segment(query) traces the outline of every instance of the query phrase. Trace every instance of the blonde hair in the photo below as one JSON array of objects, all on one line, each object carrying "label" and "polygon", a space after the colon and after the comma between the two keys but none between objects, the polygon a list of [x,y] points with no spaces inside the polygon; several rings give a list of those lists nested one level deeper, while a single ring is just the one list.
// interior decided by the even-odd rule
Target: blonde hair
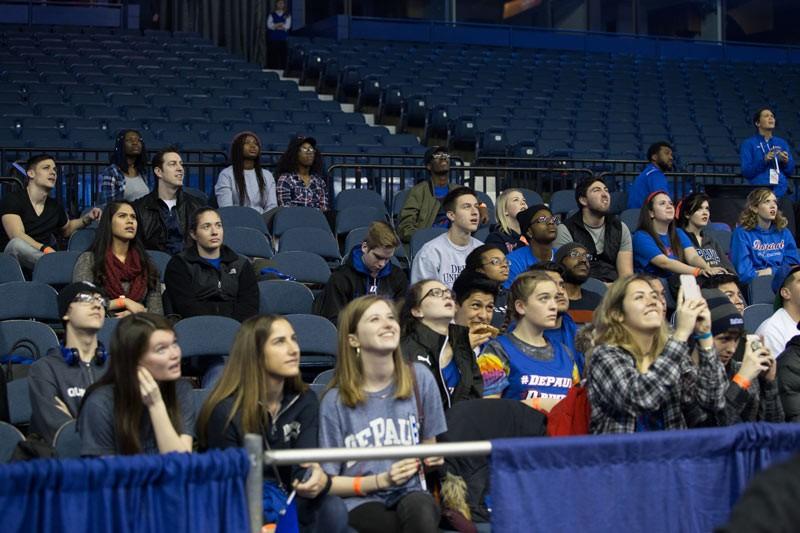
[{"label": "blonde hair", "polygon": [[635,275],[622,278],[613,283],[604,296],[598,309],[594,313],[595,339],[595,346],[608,345],[616,346],[632,354],[635,360],[637,368],[642,371],[642,364],[645,357],[650,356],[656,357],[662,352],[667,340],[668,332],[666,321],[662,321],[661,327],[655,335],[654,342],[649,353],[644,353],[634,340],[629,328],[624,324],[625,316],[623,304],[628,288],[633,282],[640,281],[645,283],[652,290],[648,277],[640,275]]},{"label": "blonde hair", "polygon": [[[377,295],[365,295],[352,301],[339,313],[338,336],[338,355],[333,379],[330,384],[330,388],[338,388],[339,398],[344,405],[353,408],[367,401],[367,397],[362,385],[365,381],[363,363],[356,349],[349,343],[348,335],[357,335],[357,327],[360,320],[369,307],[378,302],[384,302],[390,309],[394,310],[393,304],[385,298]],[[394,365],[395,399],[406,399],[411,396],[413,389],[411,369],[404,359],[399,344],[392,354]]]},{"label": "blonde hair", "polygon": [[510,288],[507,303],[507,310],[505,320],[501,329],[505,333],[512,321],[517,322],[523,317],[516,311],[515,303],[519,300],[526,301],[535,290],[539,283],[544,282],[548,282],[555,283],[551,277],[544,271],[528,271],[522,273],[515,279]]},{"label": "blonde hair", "polygon": [[[758,217],[757,210],[759,205],[768,199],[770,195],[774,195],[772,190],[765,188],[759,188],[750,192],[747,197],[746,204],[739,217],[738,224],[747,230],[754,230],[758,224]],[[773,225],[780,231],[787,227],[788,221],[783,215],[779,208]]]},{"label": "blonde hair", "polygon": [[502,232],[508,234],[510,233],[509,218],[506,212],[506,204],[510,195],[515,192],[520,193],[519,189],[505,189],[498,197],[496,203],[496,218]]},{"label": "blonde hair", "polygon": [[[231,408],[226,418],[225,427],[229,425],[238,413],[241,414],[242,433],[251,433],[262,434],[267,425],[263,422],[268,390],[268,382],[265,362],[264,348],[271,334],[273,325],[278,321],[286,321],[285,317],[274,315],[261,315],[246,320],[241,326],[236,336],[221,377],[209,394],[200,411],[197,423],[198,440],[201,448],[205,447],[208,440],[208,423],[212,413],[219,403],[229,397],[233,397]],[[299,394],[307,389],[299,372],[296,376],[284,379],[284,394]]]}]

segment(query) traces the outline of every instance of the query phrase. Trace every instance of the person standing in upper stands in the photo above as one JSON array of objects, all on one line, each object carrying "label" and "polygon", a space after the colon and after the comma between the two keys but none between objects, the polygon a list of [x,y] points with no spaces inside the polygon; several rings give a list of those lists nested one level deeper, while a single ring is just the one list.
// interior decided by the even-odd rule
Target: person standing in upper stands
[{"label": "person standing in upper stands", "polygon": [[279,206],[302,206],[316,208],[326,213],[329,209],[329,202],[326,182],[323,176],[323,165],[322,156],[316,148],[317,144],[315,139],[311,137],[298,137],[291,140],[287,149],[279,160],[276,167],[277,181],[277,200]]},{"label": "person standing in upper stands", "polygon": [[733,231],[731,245],[731,258],[742,283],[749,284],[755,277],[774,275],[780,266],[786,264],[799,264],[800,260],[795,240],[787,226],[788,222],[778,207],[776,195],[768,189],[761,188],[751,191],[747,198],[747,203],[739,218],[739,224]]},{"label": "person standing in upper stands", "polygon": [[122,318],[112,335],[108,369],[104,376],[87,390],[81,405],[78,420],[82,456],[151,454],[175,452],[191,452],[195,426],[195,407],[191,384],[181,379],[181,352],[171,323],[164,317],[149,313],[139,313]]},{"label": "person standing in upper stands", "polygon": [[542,272],[526,272],[519,276],[512,285],[509,300],[509,307],[506,325],[517,322],[513,332],[507,332],[488,343],[478,360],[484,383],[484,397],[513,399],[522,401],[535,409],[549,412],[555,405],[565,397],[572,386],[580,381],[580,371],[569,348],[561,343],[550,340],[544,334],[545,330],[555,327],[558,316],[557,288],[551,278]]},{"label": "person standing in upper stands", "polygon": [[528,241],[528,246],[520,248],[507,255],[509,266],[509,275],[503,286],[507,290],[519,274],[526,271],[530,266],[539,262],[553,261],[554,253],[553,243],[557,234],[558,217],[554,216],[550,208],[543,204],[537,204],[519,212],[517,218],[523,235]]},{"label": "person standing in upper stands", "polygon": [[482,380],[473,351],[472,337],[469,326],[452,322],[457,312],[454,293],[437,280],[423,280],[410,287],[400,314],[400,322],[402,330],[401,352],[410,363],[419,363],[429,368],[437,384],[444,408],[448,409],[457,402],[481,397],[483,388]]},{"label": "person standing in upper stands", "polygon": [[[323,448],[368,448],[436,443],[436,437],[448,430],[436,381],[429,370],[420,365],[407,363],[400,349],[400,327],[391,304],[379,296],[369,295],[354,300],[342,311],[338,333],[339,347],[335,373],[329,389],[322,398],[320,408],[319,446]],[[353,529],[363,532],[395,532],[435,533],[439,531],[439,509],[432,495],[426,489],[423,468],[443,465],[442,457],[429,457],[424,459],[380,460],[324,463],[323,468],[332,479],[331,494],[343,497],[349,513],[349,524]]]},{"label": "person standing in upper stands", "polygon": [[39,435],[51,444],[60,427],[77,416],[86,389],[102,376],[106,369],[107,355],[105,348],[98,342],[97,333],[103,326],[105,314],[105,300],[101,289],[89,283],[82,282],[69,284],[59,292],[58,299],[59,315],[63,320],[65,332],[64,343],[58,348],[51,348],[46,355],[32,363],[28,376],[31,407],[31,432]]},{"label": "person standing in upper stands", "polygon": [[152,167],[157,180],[156,189],[134,202],[138,223],[138,231],[146,249],[157,250],[174,255],[183,250],[190,218],[193,212],[202,206],[202,200],[183,190],[184,169],[182,159],[176,148],[171,147],[157,152],[152,159]]},{"label": "person standing in upper stands", "polygon": [[521,234],[517,214],[528,207],[524,196],[518,189],[505,189],[497,199],[496,208],[497,223],[492,231],[485,240],[486,245],[495,245],[501,247],[506,254],[528,244],[526,238]]},{"label": "person standing in upper stands", "polygon": [[[260,435],[270,450],[282,450],[316,448],[318,444],[319,404],[316,394],[303,383],[300,371],[301,354],[294,329],[285,318],[274,315],[263,315],[246,320],[237,333],[220,380],[209,394],[198,415],[197,432],[200,449],[243,447],[247,433]],[[275,467],[264,466],[264,478],[281,485],[285,491],[296,490],[298,498],[298,519],[303,532],[343,533],[347,531],[347,511],[341,499],[330,495],[331,479],[316,462],[306,462],[298,465]],[[307,472],[309,479],[301,481]]]},{"label": "person standing in upper stands", "polygon": [[274,69],[286,69],[287,43],[288,32],[292,29],[292,19],[291,14],[287,12],[287,7],[286,0],[276,0],[274,6],[274,10],[268,14],[267,21],[267,68]]},{"label": "person standing in upper stands", "polygon": [[221,171],[214,188],[219,207],[234,206],[244,206],[252,208],[263,214],[277,207],[276,187],[274,177],[268,170],[262,169],[260,162],[261,152],[261,142],[257,135],[248,131],[243,131],[235,136],[232,143],[230,156],[232,164]]},{"label": "person standing in upper stands", "polygon": [[195,244],[170,259],[165,272],[166,297],[171,304],[173,312],[183,318],[201,315],[227,316],[241,322],[258,313],[259,291],[253,267],[248,260],[223,244],[224,229],[219,214],[211,207],[203,207],[193,213],[189,228],[190,236]]},{"label": "person standing in upper stands", "polygon": [[475,272],[483,275],[497,284],[497,294],[494,304],[494,312],[491,321],[493,326],[500,327],[504,321],[507,308],[507,300],[508,292],[503,286],[509,275],[509,266],[505,248],[494,245],[484,244],[471,252],[467,257],[465,270],[461,272]]},{"label": "person standing in upper stands", "polygon": [[582,180],[576,185],[575,196],[580,210],[558,226],[554,246],[559,247],[571,242],[578,242],[591,254],[590,271],[591,276],[605,282],[613,282],[619,277],[624,277],[633,273],[633,249],[630,229],[616,216],[609,213],[611,205],[611,197],[605,182],[601,179],[590,177]]},{"label": "person standing in upper stands", "polygon": [[473,190],[466,187],[459,187],[451,191],[442,201],[442,206],[450,225],[447,232],[427,242],[417,253],[413,259],[411,274],[411,284],[426,279],[438,279],[448,287],[452,287],[453,283],[465,266],[468,254],[483,243],[470,236],[478,227],[480,217],[477,198]]},{"label": "person standing in upper stands", "polygon": [[775,294],[774,313],[757,328],[756,334],[762,336],[764,343],[776,357],[780,357],[788,341],[798,334],[798,322],[800,322],[800,265],[796,264],[791,265],[785,264],[778,268],[772,280],[772,289]]},{"label": "person standing in upper stands", "polygon": [[104,205],[110,202],[125,200],[132,202],[150,193],[147,176],[147,156],[144,142],[140,133],[136,130],[122,130],[117,134],[114,150],[111,157],[110,165],[99,173],[100,191],[97,204]]},{"label": "person standing in upper stands", "polygon": [[408,278],[402,269],[392,264],[391,260],[396,249],[401,244],[393,229],[386,222],[376,221],[371,223],[363,242],[352,249],[343,265],[335,270],[324,288],[322,294],[315,299],[316,313],[327,318],[336,324],[339,312],[353,299],[368,294],[382,295],[396,301],[404,295],[408,286]]},{"label": "person standing in upper stands", "polygon": [[635,179],[628,190],[628,196],[627,209],[640,209],[645,203],[650,195],[657,191],[673,191],[669,196],[674,196],[674,188],[668,185],[668,181],[664,173],[673,170],[673,148],[669,143],[662,141],[653,144],[648,148],[647,157],[649,163]]},{"label": "person standing in upper stands", "polygon": [[727,272],[735,274],[736,270],[728,257],[722,249],[721,245],[712,237],[704,234],[704,229],[708,226],[710,219],[709,196],[699,192],[691,194],[679,202],[676,211],[676,218],[678,227],[683,230],[692,242],[699,256],[704,259],[709,266],[724,268]]},{"label": "person standing in upper stands", "polygon": [[109,313],[120,318],[133,313],[149,311],[158,314],[163,314],[163,306],[158,268],[148,256],[138,236],[138,225],[133,205],[127,201],[115,201],[108,204],[100,222],[93,241],[88,250],[78,257],[73,272],[73,281],[85,281],[94,283],[104,289],[105,294],[111,298],[108,309]]},{"label": "person standing in upper stands", "polygon": [[[702,290],[710,309],[714,347],[726,371],[728,381],[725,396],[725,408],[715,413],[709,413],[712,424],[722,426],[745,422],[784,422],[785,418],[779,395],[776,373],[777,362],[767,347],[756,347],[746,338],[743,317],[725,295],[716,289]],[[744,341],[743,359],[737,360],[733,357],[741,340]]]},{"label": "person standing in upper stands", "polygon": [[776,121],[773,111],[768,108],[761,108],[753,115],[753,123],[758,133],[744,141],[741,146],[740,152],[741,172],[750,185],[770,188],[778,199],[786,195],[788,187],[787,176],[793,175],[795,164],[791,150],[787,143],[784,139],[774,136]]},{"label": "person standing in upper stands", "polygon": [[592,321],[594,311],[599,305],[602,299],[600,295],[591,291],[582,290],[581,286],[589,279],[591,255],[585,247],[577,243],[569,243],[559,248],[555,256],[554,262],[563,268],[564,287],[569,301],[569,307],[568,312],[576,324],[584,324]]},{"label": "person standing in upper stands", "polygon": [[699,256],[691,241],[683,231],[675,227],[675,210],[671,199],[665,191],[657,191],[649,196],[640,210],[639,227],[633,236],[634,261],[637,272],[644,272],[662,278],[667,278],[675,274],[686,274],[710,276],[725,273],[725,268],[711,266]]},{"label": "person standing in upper stands", "polygon": [[10,192],[4,195],[0,201],[0,219],[2,226],[0,233],[0,250],[15,257],[24,268],[32,270],[39,258],[55,251],[56,237],[68,237],[78,230],[87,227],[91,222],[101,217],[100,208],[93,208],[80,218],[70,220],[66,212],[50,195],[56,185],[57,175],[57,167],[53,156],[41,154],[30,158],[26,164],[27,184],[23,190]]},{"label": "person standing in upper stands", "polygon": [[[708,411],[716,412],[724,409],[727,381],[724,368],[714,349],[708,305],[704,299],[687,299],[679,291],[674,333],[670,336],[659,297],[648,281],[639,274],[616,281],[609,289],[595,315],[596,341],[587,370],[588,395],[591,406],[590,432],[595,433],[629,433],[690,427],[700,422]],[[688,343],[690,335],[697,341],[697,364],[692,360],[693,352]]]}]

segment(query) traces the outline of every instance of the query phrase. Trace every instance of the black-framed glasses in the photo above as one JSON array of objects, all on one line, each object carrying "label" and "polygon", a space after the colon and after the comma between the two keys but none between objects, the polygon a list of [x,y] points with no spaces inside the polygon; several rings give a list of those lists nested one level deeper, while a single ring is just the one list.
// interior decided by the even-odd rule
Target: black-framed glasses
[{"label": "black-framed glasses", "polygon": [[482,266],[486,266],[490,265],[495,266],[507,265],[509,264],[508,259],[504,257],[502,258],[495,257],[490,259],[487,262],[482,264]]},{"label": "black-framed glasses", "polygon": [[577,250],[571,250],[568,254],[570,258],[577,259],[584,259],[590,262],[593,260],[593,255],[588,252],[581,252]]},{"label": "black-framed glasses", "polygon": [[448,299],[454,299],[454,292],[451,290],[446,288],[444,289],[436,287],[426,292],[426,293],[420,300],[420,305],[424,299],[430,296],[437,298]]},{"label": "black-framed glasses", "polygon": [[72,301],[72,303],[100,304],[103,307],[107,307],[107,300],[99,294],[85,293],[78,293]]}]

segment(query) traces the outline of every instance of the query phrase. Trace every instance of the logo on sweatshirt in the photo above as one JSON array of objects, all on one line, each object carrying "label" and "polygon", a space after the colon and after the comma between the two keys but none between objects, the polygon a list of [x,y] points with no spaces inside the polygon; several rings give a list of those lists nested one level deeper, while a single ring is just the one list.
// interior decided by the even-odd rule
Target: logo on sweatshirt
[{"label": "logo on sweatshirt", "polygon": [[420,361],[426,362],[428,365],[428,366],[432,366],[431,359],[430,361],[430,356],[417,355],[417,360]]},{"label": "logo on sweatshirt", "polygon": [[80,387],[69,387],[67,390],[67,396],[71,398],[81,398],[83,397],[85,393],[85,389]]},{"label": "logo on sweatshirt", "polygon": [[778,242],[766,243],[762,243],[760,239],[753,240],[753,248],[758,251],[768,251],[783,250],[785,246],[784,239]]}]

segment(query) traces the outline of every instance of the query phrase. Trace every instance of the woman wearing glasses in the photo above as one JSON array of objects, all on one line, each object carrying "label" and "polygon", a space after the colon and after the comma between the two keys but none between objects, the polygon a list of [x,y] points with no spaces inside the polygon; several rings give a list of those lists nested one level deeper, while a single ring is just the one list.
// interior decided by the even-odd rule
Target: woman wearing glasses
[{"label": "woman wearing glasses", "polygon": [[277,164],[276,172],[278,176],[277,185],[277,200],[279,206],[302,206],[316,208],[323,212],[328,212],[329,204],[327,193],[328,186],[323,177],[323,166],[322,157],[316,147],[316,139],[309,137],[298,137],[291,140],[286,151],[281,157]]},{"label": "woman wearing glasses", "polygon": [[79,256],[73,271],[73,282],[86,281],[101,287],[110,300],[108,310],[111,316],[122,317],[135,313],[147,311],[158,314],[163,314],[163,308],[158,269],[148,256],[139,236],[137,216],[132,204],[128,200],[110,202],[102,215],[93,241],[88,250]]},{"label": "woman wearing glasses", "polygon": [[195,211],[190,220],[190,235],[195,244],[169,260],[165,274],[166,296],[171,304],[173,312],[183,318],[201,315],[226,316],[241,321],[257,314],[259,295],[257,282],[253,268],[248,260],[223,244],[224,230],[220,216],[214,209],[206,207]]},{"label": "woman wearing glasses", "polygon": [[482,274],[499,285],[494,304],[494,310],[491,322],[493,326],[500,327],[504,321],[507,308],[508,291],[503,286],[509,276],[509,264],[504,247],[492,244],[485,244],[472,251],[467,257],[464,272],[476,272]]},{"label": "woman wearing glasses", "polygon": [[438,280],[424,280],[414,284],[410,287],[400,314],[402,333],[401,350],[406,359],[413,363],[421,363],[430,369],[438,386],[443,405],[446,410],[456,402],[471,399],[476,399],[482,396],[483,384],[470,341],[469,328],[452,323],[456,312],[456,304],[453,292]]}]

